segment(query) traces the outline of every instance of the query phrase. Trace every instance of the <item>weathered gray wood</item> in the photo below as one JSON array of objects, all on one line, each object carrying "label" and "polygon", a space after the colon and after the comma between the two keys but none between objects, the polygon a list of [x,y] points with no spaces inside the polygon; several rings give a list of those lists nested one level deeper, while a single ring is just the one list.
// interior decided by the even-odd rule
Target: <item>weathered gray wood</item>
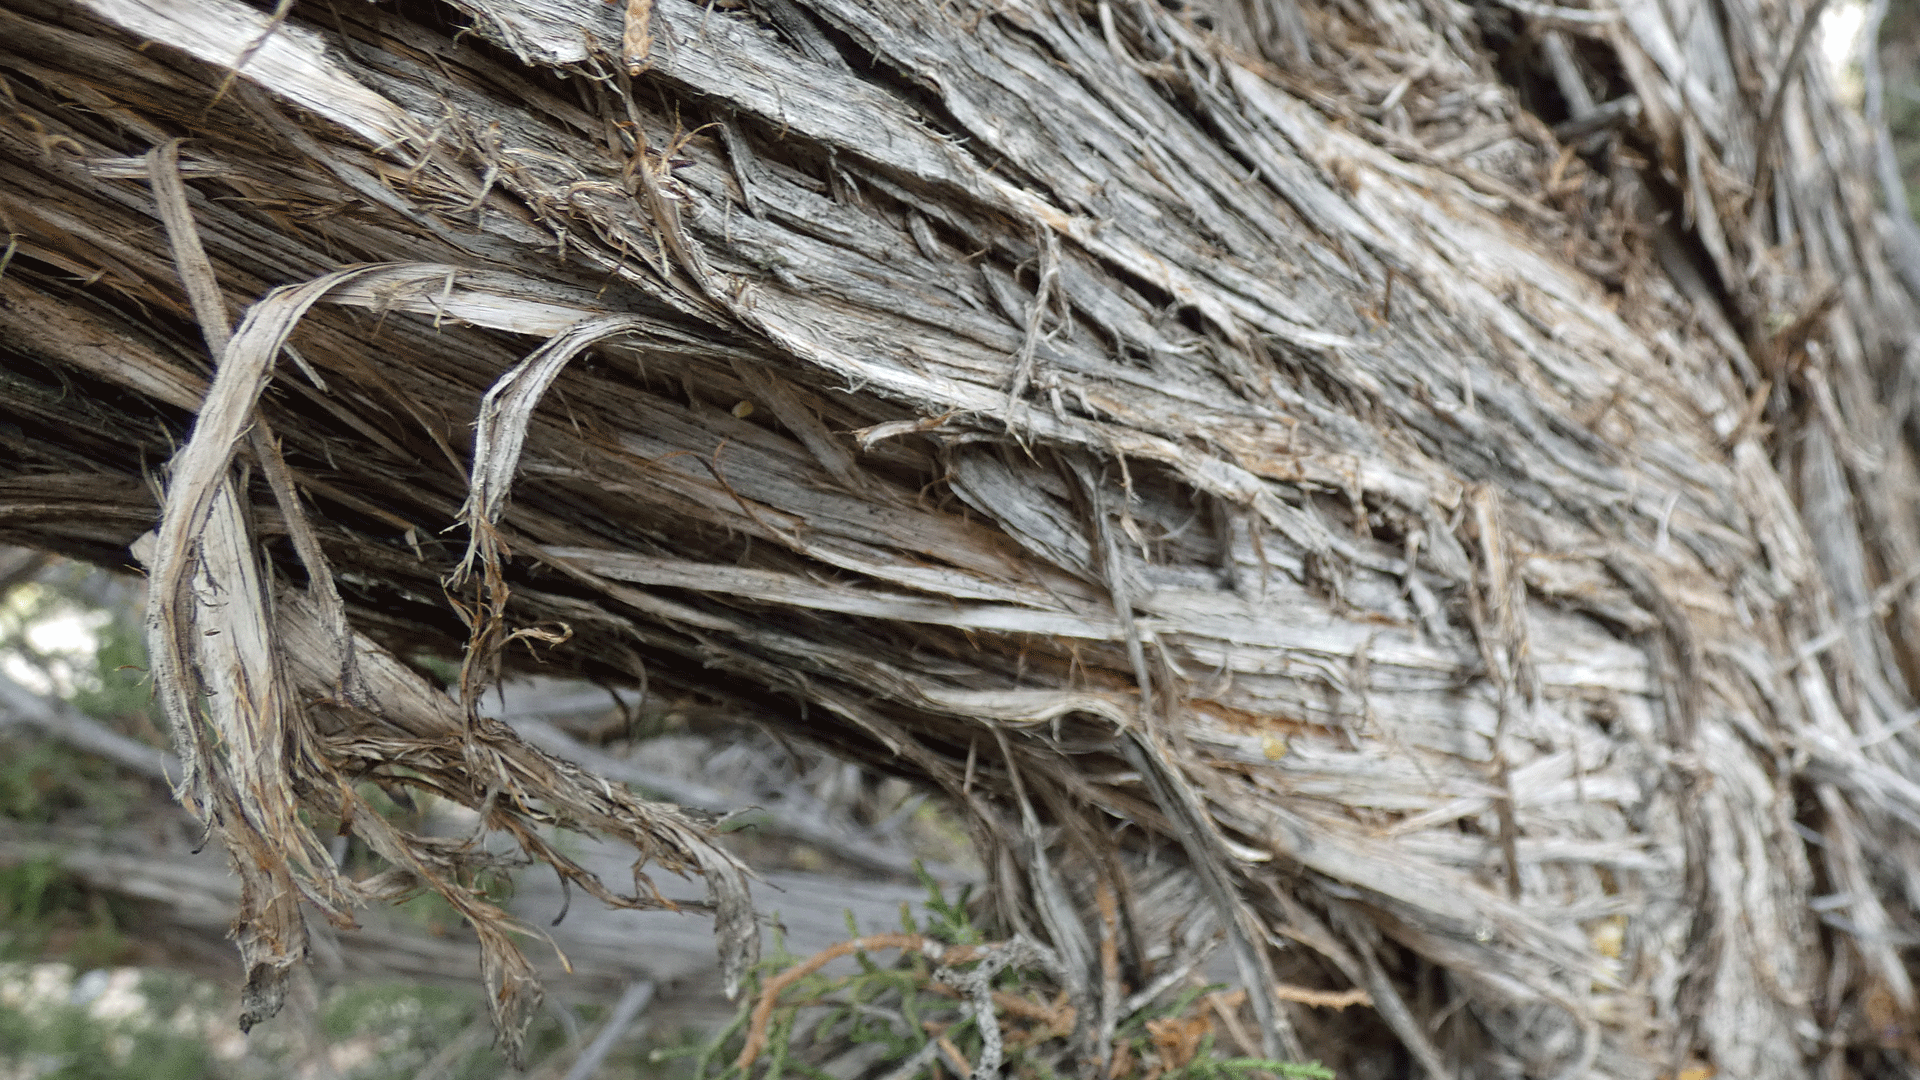
[{"label": "weathered gray wood", "polygon": [[[1070,942],[1100,933],[1062,920],[1104,881],[1135,903],[1126,976],[1140,984],[1182,906],[1236,932],[1243,977],[1370,993],[1367,1020],[1277,1003],[1267,1033],[1348,1062],[1386,1025],[1434,1073],[1649,1077],[1699,1061],[1742,1077],[1839,1071],[1917,1004],[1905,966],[1920,794],[1914,689],[1920,526],[1908,433],[1914,308],[1875,230],[1868,138],[1817,68],[1787,62],[1806,10],[1784,0],[1565,8],[1510,1],[1513,28],[1566,35],[1565,65],[1638,102],[1583,160],[1499,81],[1472,8],[1392,0],[1300,10],[1306,53],[1268,4],[798,2],[771,15],[655,0],[647,71],[626,72],[624,10],[589,0],[458,0],[466,36],[376,6],[294,10],[282,29],[235,0],[11,0],[0,13],[0,58],[20,119],[0,125],[0,197],[14,252],[0,286],[1,407],[16,453],[0,475],[4,535],[112,561],[161,516],[145,481],[183,443],[213,373],[138,157],[178,135],[186,211],[231,310],[358,262],[396,263],[340,282],[302,319],[258,409],[283,449],[197,432],[193,461],[284,457],[307,510],[228,472],[281,585],[277,625],[321,772],[424,753],[456,779],[478,735],[392,655],[466,642],[441,583],[473,540],[478,663],[526,660],[511,631],[539,630],[544,663],[693,693],[944,788],[977,824],[1000,916]],[[535,353],[555,362],[517,411],[518,468],[486,473],[473,516],[471,423],[504,374]],[[301,517],[309,517],[361,640],[346,652],[302,593]],[[590,782],[528,748],[479,743],[565,791]],[[391,703],[340,694],[350,654]],[[625,334],[563,359],[567,334],[619,326]],[[174,522],[193,485],[175,476],[164,509]]]},{"label": "weathered gray wood", "polygon": [[[0,866],[47,859],[92,888],[149,906],[157,925],[153,944],[176,947],[195,938],[220,943],[239,910],[239,886],[218,850],[191,851],[191,828],[166,829],[150,826],[119,835],[9,827],[0,837]],[[528,873],[517,884],[511,911],[552,940],[528,948],[542,976],[571,995],[608,995],[635,979],[688,983],[718,996],[713,951],[701,914],[622,911],[567,900],[553,875]],[[313,953],[322,974],[332,978],[376,976],[480,987],[483,979],[473,943],[464,935],[436,936],[403,913],[369,912],[353,932],[321,932]],[[769,915],[777,913],[790,948],[807,955],[845,938],[849,911],[864,932],[884,932],[898,928],[900,904],[925,899],[923,887],[775,870],[765,876],[763,901]],[[631,860],[612,847],[586,851],[586,862],[608,872],[620,872]],[[697,902],[704,891],[663,879],[663,891],[675,899]]]}]

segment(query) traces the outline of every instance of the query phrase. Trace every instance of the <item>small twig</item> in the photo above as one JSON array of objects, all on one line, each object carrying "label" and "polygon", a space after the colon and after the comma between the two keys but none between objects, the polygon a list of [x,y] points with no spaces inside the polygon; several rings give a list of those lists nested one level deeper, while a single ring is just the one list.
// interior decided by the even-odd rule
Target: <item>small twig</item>
[{"label": "small twig", "polygon": [[977,958],[976,951],[969,946],[948,950],[921,934],[884,934],[863,937],[837,943],[769,978],[751,1015],[746,1040],[735,1066],[744,1074],[758,1057],[765,1044],[768,1024],[780,994],[799,980],[818,971],[833,960],[855,953],[886,949],[919,950],[937,961],[960,962]]},{"label": "small twig", "polygon": [[1771,156],[1781,123],[1787,91],[1795,80],[1804,54],[1828,0],[1814,0],[1801,21],[1788,56],[1771,94],[1768,108],[1757,137],[1752,205],[1756,213],[1766,199],[1771,180]]},{"label": "small twig", "polygon": [[565,1075],[564,1080],[587,1080],[595,1074],[620,1038],[624,1036],[650,1003],[654,992],[654,984],[648,981],[636,981],[628,986],[594,1039],[580,1055]]},{"label": "small twig", "polygon": [[1618,11],[1605,11],[1571,8],[1529,0],[1497,0],[1501,5],[1530,18],[1551,22],[1557,22],[1581,25],[1604,25],[1616,22],[1622,17]]},{"label": "small twig", "polygon": [[1038,280],[1033,306],[1028,315],[1022,346],[1016,358],[1016,365],[1008,390],[1009,410],[1020,400],[1030,382],[1038,345],[1042,336],[1043,320],[1059,274],[1060,258],[1058,243],[1052,231],[1043,227],[1039,232]]},{"label": "small twig", "polygon": [[946,1034],[942,1034],[934,1040],[951,1065],[959,1076],[970,1076],[974,1071],[964,1055]]},{"label": "small twig", "polygon": [[1584,120],[1595,111],[1596,105],[1574,58],[1564,32],[1557,29],[1549,29],[1542,35],[1541,45],[1556,85],[1567,105],[1569,114],[1574,121]]},{"label": "small twig", "polygon": [[628,0],[623,21],[622,50],[621,62],[625,65],[630,76],[637,76],[645,72],[650,65],[652,0]]},{"label": "small twig", "polygon": [[1118,908],[1114,892],[1109,882],[1103,878],[1096,883],[1095,899],[1100,918],[1099,954],[1101,971],[1101,987],[1096,1045],[1096,1075],[1108,1072],[1116,1029],[1121,1018],[1119,1014],[1121,991],[1118,948],[1119,928]]},{"label": "small twig", "polygon": [[939,1040],[931,1039],[907,1059],[896,1069],[887,1075],[883,1080],[910,1080],[932,1061],[942,1048]]},{"label": "small twig", "polygon": [[1247,998],[1247,991],[1243,988],[1227,992],[1217,992],[1206,994],[1203,1000],[1221,1023],[1241,1054],[1245,1056],[1257,1056],[1259,1050],[1238,1018],[1238,1010]]},{"label": "small twig", "polygon": [[280,0],[269,17],[267,25],[247,46],[234,61],[197,119],[195,127],[203,127],[212,111],[224,97],[240,74],[258,52],[284,23],[293,5],[293,0]]},{"label": "small twig", "polygon": [[1356,988],[1340,991],[1318,990],[1286,984],[1279,984],[1274,987],[1275,995],[1282,1000],[1314,1007],[1342,1010],[1353,1005],[1371,1007],[1372,999],[1364,989]]},{"label": "small twig", "polygon": [[1152,982],[1126,999],[1121,1006],[1122,1019],[1129,1018],[1148,1006],[1168,991],[1186,980],[1189,975],[1199,967],[1217,946],[1219,938],[1215,938],[1199,951],[1191,953],[1182,958],[1176,954],[1177,963]]},{"label": "small twig", "polygon": [[1643,110],[1639,97],[1632,93],[1596,106],[1585,115],[1556,124],[1552,128],[1555,137],[1567,143],[1573,143],[1611,127],[1624,127],[1637,121]]},{"label": "small twig", "polygon": [[1018,935],[1002,945],[991,947],[983,958],[985,962],[971,971],[958,972],[944,966],[935,976],[970,996],[974,1021],[982,1042],[979,1059],[971,1071],[972,1080],[995,1080],[1000,1075],[1004,1052],[1002,1033],[995,1017],[991,982],[998,973],[1008,967],[1025,962],[1039,962],[1057,977],[1061,972],[1057,959],[1024,935]]},{"label": "small twig", "polygon": [[490,1028],[490,1021],[483,1015],[478,1017],[426,1062],[414,1076],[414,1080],[445,1080],[466,1055],[480,1048],[485,1041]]}]

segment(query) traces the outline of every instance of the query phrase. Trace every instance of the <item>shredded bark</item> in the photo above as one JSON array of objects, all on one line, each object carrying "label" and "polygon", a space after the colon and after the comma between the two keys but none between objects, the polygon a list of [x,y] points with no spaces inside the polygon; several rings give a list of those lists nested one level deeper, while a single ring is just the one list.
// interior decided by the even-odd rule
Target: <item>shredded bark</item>
[{"label": "shredded bark", "polygon": [[[476,890],[484,846],[400,832],[364,806],[355,784],[370,777],[448,797],[607,904],[662,905],[640,866],[705,874],[730,976],[754,956],[746,873],[691,812],[643,801],[524,742],[473,704],[508,664],[683,691],[945,790],[975,827],[1000,923],[1056,956],[1089,1055],[1117,996],[1157,984],[1190,937],[1224,939],[1267,1054],[1361,1061],[1390,1033],[1432,1076],[1872,1073],[1910,1045],[1920,787],[1912,300],[1882,249],[1871,139],[1800,45],[1818,2],[1611,4],[994,2],[469,0],[373,5],[7,0],[1,5],[0,538],[123,565],[144,534],[155,681],[185,763],[180,792],[235,854],[250,1022],[274,1011],[313,912],[344,925],[357,904],[431,888],[473,923],[508,1044],[538,993],[512,923]],[[553,831],[584,828],[634,845],[635,887],[617,890],[568,860]],[[309,823],[323,814],[360,834],[393,868],[364,882],[342,876]],[[464,660],[455,696],[412,669],[425,654]]]}]

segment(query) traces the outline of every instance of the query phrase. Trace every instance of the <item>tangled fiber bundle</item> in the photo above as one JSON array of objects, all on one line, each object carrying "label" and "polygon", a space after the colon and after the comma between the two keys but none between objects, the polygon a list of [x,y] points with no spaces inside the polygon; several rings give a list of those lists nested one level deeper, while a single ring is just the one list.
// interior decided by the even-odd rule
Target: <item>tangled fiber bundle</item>
[{"label": "tangled fiber bundle", "polygon": [[[1448,0],[711,0],[399,0],[389,4],[152,0],[0,2],[0,538],[149,569],[154,680],[190,766],[182,792],[235,854],[250,1021],[272,1013],[313,912],[346,925],[358,903],[430,888],[473,922],[508,1045],[538,993],[510,926],[474,885],[485,847],[391,828],[355,792],[368,777],[453,799],[605,903],[661,905],[641,865],[706,874],[727,970],[754,962],[747,875],[694,812],[645,802],[536,750],[470,707],[502,666],[532,664],[699,697],[945,790],[976,831],[998,926],[1056,957],[1086,1075],[1106,1067],[1123,1001],[1223,941],[1258,1053],[1378,1076],[1400,1052],[1431,1076],[1889,1075],[1920,1060],[1906,947],[1920,930],[1920,730],[1911,298],[1892,257],[1912,228],[1877,213],[1871,142],[1806,52],[1817,12],[1782,0],[1623,0],[1590,8]],[[629,839],[642,863],[624,892],[568,862],[554,827]],[[351,881],[312,830],[323,820],[361,835],[392,870]],[[409,666],[422,654],[464,658],[457,697]]]}]

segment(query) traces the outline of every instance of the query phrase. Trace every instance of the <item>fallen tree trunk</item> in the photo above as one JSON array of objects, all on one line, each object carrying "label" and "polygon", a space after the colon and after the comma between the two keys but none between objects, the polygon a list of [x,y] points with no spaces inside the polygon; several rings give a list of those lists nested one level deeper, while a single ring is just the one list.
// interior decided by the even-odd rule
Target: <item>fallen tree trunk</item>
[{"label": "fallen tree trunk", "polygon": [[[0,867],[46,862],[93,891],[118,898],[141,913],[141,943],[170,965],[210,976],[228,974],[231,948],[222,942],[239,910],[239,889],[221,851],[192,849],[193,832],[157,815],[119,830],[36,828],[8,825],[0,829]],[[542,978],[572,996],[612,997],[636,979],[677,985],[677,994],[697,999],[683,1014],[712,1027],[731,1011],[721,997],[711,943],[688,931],[684,917],[663,911],[622,911],[574,903],[553,875],[524,874],[507,909],[551,940],[528,946]],[[317,970],[328,979],[384,978],[480,988],[473,943],[456,927],[398,914],[374,916],[350,933],[324,933],[312,948]],[[901,904],[925,900],[924,887],[787,871],[764,876],[789,947],[799,956],[817,952],[846,937],[849,914],[863,928],[879,931],[897,927]],[[631,858],[610,845],[582,852],[581,861],[599,871],[618,872]],[[669,881],[663,891],[678,899],[697,903],[695,892]]]},{"label": "fallen tree trunk", "polygon": [[[597,829],[711,879],[731,971],[750,958],[741,872],[688,815],[608,789],[453,703],[403,662],[466,650],[465,701],[502,662],[683,690],[945,789],[973,820],[1003,925],[1045,940],[1062,963],[1088,1074],[1105,1066],[1120,995],[1151,980],[1175,925],[1206,919],[1228,939],[1267,1051],[1369,1068],[1384,1030],[1430,1075],[1655,1076],[1701,1063],[1738,1076],[1877,1075],[1908,1058],[1920,768],[1914,726],[1916,516],[1909,430],[1914,306],[1881,250],[1864,135],[1805,52],[1815,11],[1780,2],[1568,8],[1532,3],[919,4],[538,0],[254,10],[234,0],[10,0],[0,12],[0,204],[10,235],[0,293],[3,539],[120,563],[148,529],[156,678],[188,752],[188,795],[245,856],[249,1017],[267,1014],[306,937],[296,890],[337,920],[384,889],[428,881],[481,927],[503,1025],[531,1007],[531,972],[466,881],[472,856],[356,817],[352,779],[377,774],[464,802],[608,903],[637,905],[539,841],[540,822]],[[368,830],[396,877],[371,884],[340,879],[300,823],[302,807]],[[1374,1009],[1327,1014],[1283,1000],[1281,985],[1365,990]]]}]

